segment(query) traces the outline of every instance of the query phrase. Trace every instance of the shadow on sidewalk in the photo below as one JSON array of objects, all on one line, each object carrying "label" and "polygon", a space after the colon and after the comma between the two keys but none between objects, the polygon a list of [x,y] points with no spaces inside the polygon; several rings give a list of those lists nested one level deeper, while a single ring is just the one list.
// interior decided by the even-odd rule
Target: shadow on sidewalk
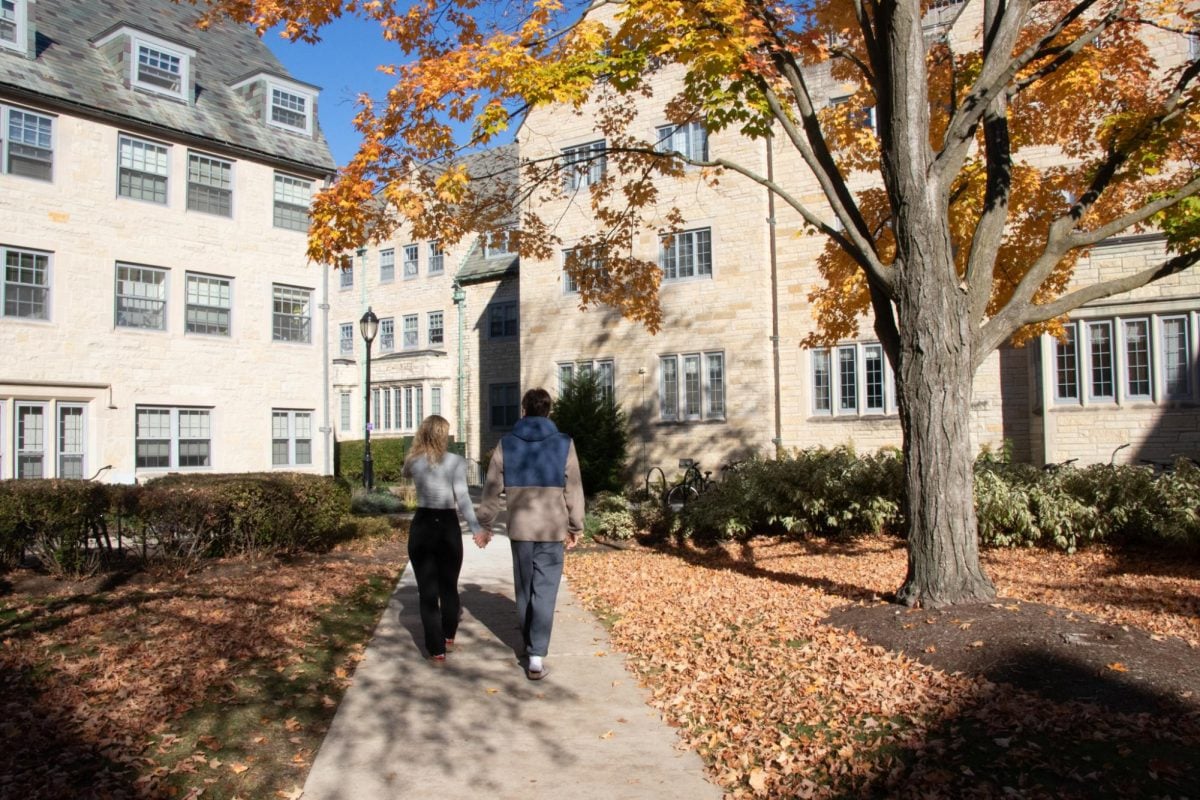
[{"label": "shadow on sidewalk", "polygon": [[461,589],[460,596],[462,605],[501,642],[512,650],[515,657],[520,661],[525,656],[524,645],[517,622],[516,604],[512,599],[500,593],[485,590],[478,584],[468,583]]}]

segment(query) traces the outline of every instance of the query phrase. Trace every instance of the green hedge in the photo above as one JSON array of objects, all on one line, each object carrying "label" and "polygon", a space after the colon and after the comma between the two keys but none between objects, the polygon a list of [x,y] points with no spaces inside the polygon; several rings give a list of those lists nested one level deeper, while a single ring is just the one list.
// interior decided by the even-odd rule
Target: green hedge
[{"label": "green hedge", "polygon": [[[402,480],[402,470],[405,457],[412,444],[413,438],[409,437],[372,439],[371,448],[375,483],[396,483]],[[335,445],[335,474],[352,485],[361,485],[364,444],[363,440],[338,441]]]},{"label": "green hedge", "polygon": [[151,560],[180,564],[207,557],[252,552],[282,552],[325,548],[339,537],[342,518],[350,510],[348,485],[333,478],[295,473],[169,475],[140,486],[107,485],[83,481],[0,481],[0,565],[11,566],[29,552],[53,572],[75,575],[87,573],[114,550],[107,531],[115,522],[141,553]]}]

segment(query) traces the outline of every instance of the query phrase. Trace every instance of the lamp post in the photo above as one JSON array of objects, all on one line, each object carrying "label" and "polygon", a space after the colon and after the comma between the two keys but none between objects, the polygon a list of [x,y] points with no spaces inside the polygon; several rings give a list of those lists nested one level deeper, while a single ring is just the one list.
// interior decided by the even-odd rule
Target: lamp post
[{"label": "lamp post", "polygon": [[366,345],[365,383],[364,396],[364,438],[365,442],[363,460],[363,486],[369,491],[373,489],[373,463],[370,446],[371,423],[370,418],[371,384],[371,347],[378,330],[379,320],[369,307],[360,320],[360,331]]},{"label": "lamp post", "polygon": [[462,285],[456,280],[453,285],[452,299],[457,311],[458,330],[457,339],[457,352],[456,411],[456,418],[458,437],[459,442],[466,442],[465,422],[464,373],[464,315],[466,295]]}]

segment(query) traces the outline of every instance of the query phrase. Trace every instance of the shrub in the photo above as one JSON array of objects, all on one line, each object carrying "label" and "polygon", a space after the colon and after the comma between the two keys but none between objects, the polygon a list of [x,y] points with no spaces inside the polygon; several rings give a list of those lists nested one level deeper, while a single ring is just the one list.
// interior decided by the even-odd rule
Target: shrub
[{"label": "shrub", "polygon": [[405,500],[388,489],[378,487],[369,492],[361,487],[353,490],[351,501],[351,513],[366,515],[381,515],[401,513],[407,510]]},{"label": "shrub", "polygon": [[627,455],[628,434],[624,412],[618,405],[606,401],[597,377],[590,372],[583,372],[570,381],[553,407],[552,418],[559,430],[571,436],[574,441],[585,493],[590,496],[603,492],[618,492],[623,485],[623,476]]},{"label": "shrub", "polygon": [[[374,480],[376,484],[396,483],[402,480],[402,470],[405,457],[412,444],[413,438],[409,436],[393,438],[372,438],[371,446]],[[352,485],[361,485],[363,476],[362,466],[364,450],[364,440],[355,440],[339,441],[335,443],[335,470],[338,476]]]},{"label": "shrub", "polygon": [[106,515],[109,510],[108,495],[103,485],[79,480],[0,481],[0,566],[14,566],[25,552],[32,554],[43,567],[53,574],[78,578],[91,573],[98,567],[101,555],[108,547],[106,535]]},{"label": "shrub", "polygon": [[609,493],[602,493],[596,497],[590,505],[585,520],[585,532],[589,537],[601,536],[614,539],[629,540],[643,530],[629,502],[622,496]]}]

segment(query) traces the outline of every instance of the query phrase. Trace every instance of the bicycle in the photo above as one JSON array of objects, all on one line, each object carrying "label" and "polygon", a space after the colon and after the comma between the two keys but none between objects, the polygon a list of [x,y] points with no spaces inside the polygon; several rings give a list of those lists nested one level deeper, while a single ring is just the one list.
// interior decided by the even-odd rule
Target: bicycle
[{"label": "bicycle", "polygon": [[678,466],[685,469],[682,479],[667,492],[664,503],[672,513],[678,513],[690,502],[694,500],[711,486],[710,471],[701,474],[698,463],[693,459],[681,459]]}]

